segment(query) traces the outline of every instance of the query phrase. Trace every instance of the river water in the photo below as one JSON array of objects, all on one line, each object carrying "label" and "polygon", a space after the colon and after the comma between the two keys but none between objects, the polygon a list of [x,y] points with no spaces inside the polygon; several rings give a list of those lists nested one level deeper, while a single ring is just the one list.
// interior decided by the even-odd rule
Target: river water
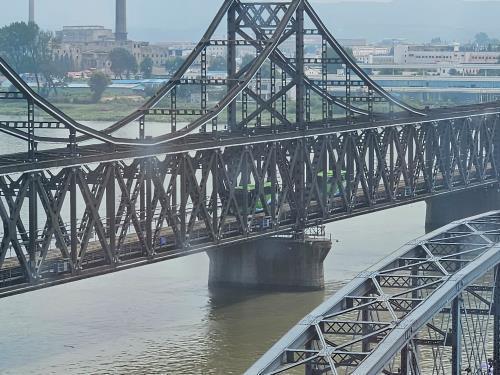
[{"label": "river water", "polygon": [[356,274],[395,250],[405,242],[423,234],[425,205],[418,204],[393,209],[330,224],[327,229],[338,241],[325,262],[326,291],[322,292],[282,293],[266,293],[227,289],[209,290],[207,286],[208,272],[208,256],[201,254],[8,298],[0,301],[0,374],[238,374],[242,372],[295,323]]},{"label": "river water", "polygon": [[[246,369],[294,324],[358,273],[394,251],[406,242],[424,233],[425,204],[420,203],[350,219],[328,225],[327,232],[337,241],[325,262],[326,290],[321,292],[279,293],[223,289],[212,290],[207,287],[209,261],[205,253],[60,286],[0,300],[0,374],[239,374]],[[8,143],[0,138],[1,143],[6,147]]]}]

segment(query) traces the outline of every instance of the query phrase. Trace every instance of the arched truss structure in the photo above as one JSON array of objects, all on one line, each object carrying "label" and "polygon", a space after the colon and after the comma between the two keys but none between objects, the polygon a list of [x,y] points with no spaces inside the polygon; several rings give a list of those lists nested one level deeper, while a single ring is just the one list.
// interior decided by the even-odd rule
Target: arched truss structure
[{"label": "arched truss structure", "polygon": [[[326,126],[341,114],[352,122],[358,117],[375,117],[399,110],[409,115],[421,116],[423,112],[409,106],[389,94],[360,69],[329,32],[307,0],[295,0],[288,2],[243,2],[239,0],[225,0],[201,40],[167,84],[137,110],[105,129],[97,130],[77,122],[35,93],[4,60],[0,59],[0,71],[12,84],[14,91],[1,93],[3,99],[24,100],[28,102],[27,121],[16,122],[6,121],[0,122],[0,131],[31,143],[31,149],[44,142],[67,144],[69,142],[76,144],[89,140],[99,143],[124,146],[165,144],[198,132],[206,134],[225,129],[235,132],[276,131],[283,129],[304,129],[319,123]],[[217,49],[216,53],[227,57],[227,71],[214,77],[208,70],[210,49]],[[322,57],[306,58],[306,37],[314,37],[322,46]],[[154,136],[148,137],[147,125],[151,119],[167,123]],[[254,56],[247,64],[236,64],[240,48]],[[120,137],[117,132],[127,127],[139,129],[129,138]],[[66,129],[66,134],[60,132],[37,134],[40,129]],[[340,68],[344,73],[339,78],[331,79],[328,74]],[[215,35],[226,31],[222,26],[227,22],[227,39],[216,39]],[[34,118],[37,111],[50,118],[41,123]],[[321,73],[321,79],[312,77],[307,73],[309,68]],[[188,95],[191,99],[189,108],[179,99]],[[290,96],[303,99],[293,102],[294,108],[290,108]],[[321,107],[317,114],[311,109]]]},{"label": "arched truss structure", "polygon": [[406,245],[385,260],[359,275],[295,326],[245,373],[249,375],[290,373],[321,374],[391,375],[402,374],[489,374],[488,369],[496,365],[497,374],[500,366],[500,213],[497,211],[455,222]]}]

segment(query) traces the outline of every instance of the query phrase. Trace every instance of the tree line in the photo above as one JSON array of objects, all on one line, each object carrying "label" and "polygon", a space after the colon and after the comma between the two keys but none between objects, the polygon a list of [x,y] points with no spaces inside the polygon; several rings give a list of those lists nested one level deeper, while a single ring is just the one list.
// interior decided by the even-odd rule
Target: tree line
[{"label": "tree line", "polygon": [[[69,72],[79,70],[73,59],[67,55],[60,55],[56,52],[61,46],[61,42],[52,32],[41,30],[36,23],[15,22],[0,28],[0,56],[4,59],[19,73],[31,75],[36,84],[37,91],[42,95],[48,97],[52,91],[56,96],[59,88],[67,85]],[[153,62],[151,58],[147,57],[138,64],[136,59],[130,52],[123,48],[116,48],[110,52],[109,57],[111,64],[110,68],[116,78],[122,79],[140,71],[145,78],[151,78],[153,71]],[[99,100],[106,87],[110,84],[110,79],[106,74],[95,71],[89,81],[93,100]]]},{"label": "tree line", "polygon": [[44,95],[49,95],[52,89],[57,94],[57,87],[67,80],[67,72],[74,68],[73,62],[68,56],[60,57],[54,53],[59,44],[52,32],[42,30],[34,23],[15,22],[7,26],[0,28],[0,55],[18,72],[32,74],[36,82],[38,91]]}]

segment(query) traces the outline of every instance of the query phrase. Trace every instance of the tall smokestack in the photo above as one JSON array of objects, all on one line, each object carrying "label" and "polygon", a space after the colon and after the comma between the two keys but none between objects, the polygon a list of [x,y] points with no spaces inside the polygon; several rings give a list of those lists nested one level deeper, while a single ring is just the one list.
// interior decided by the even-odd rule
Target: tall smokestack
[{"label": "tall smokestack", "polygon": [[35,22],[35,9],[34,0],[29,0],[29,22]]},{"label": "tall smokestack", "polygon": [[116,22],[115,37],[117,41],[127,41],[127,36],[126,13],[126,0],[116,0]]}]

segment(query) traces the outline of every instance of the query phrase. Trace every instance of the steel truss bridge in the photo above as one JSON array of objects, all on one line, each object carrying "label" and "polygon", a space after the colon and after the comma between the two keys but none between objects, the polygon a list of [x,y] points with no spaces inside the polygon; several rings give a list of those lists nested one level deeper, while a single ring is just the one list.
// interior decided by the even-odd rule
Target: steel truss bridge
[{"label": "steel truss bridge", "polygon": [[[226,245],[279,234],[303,235],[305,228],[357,215],[427,199],[436,195],[498,185],[500,103],[424,110],[410,106],[390,95],[362,71],[337,42],[308,1],[268,2],[224,1],[202,39],[168,83],[138,109],[112,125],[99,129],[77,122],[33,91],[5,61],[0,59],[0,73],[12,86],[0,92],[0,106],[20,105],[19,116],[1,119],[2,145],[0,149],[0,218],[3,228],[0,246],[0,297],[199,252]],[[214,79],[208,72],[210,49],[223,49],[227,59],[227,75]],[[321,45],[321,56],[310,57],[307,53],[309,43]],[[236,58],[243,51],[252,51],[253,58],[243,63]],[[329,79],[340,68],[344,69],[344,80]],[[314,80],[307,73],[320,70],[322,79]],[[228,33],[224,40],[214,37],[222,32]],[[339,96],[338,87],[346,88]]]},{"label": "steel truss bridge", "polygon": [[359,275],[295,326],[249,370],[247,374],[269,374],[292,373],[293,368],[301,369],[304,374],[352,374],[361,375],[384,374],[498,374],[500,369],[500,212],[496,211],[456,222],[409,243],[380,263]]}]

